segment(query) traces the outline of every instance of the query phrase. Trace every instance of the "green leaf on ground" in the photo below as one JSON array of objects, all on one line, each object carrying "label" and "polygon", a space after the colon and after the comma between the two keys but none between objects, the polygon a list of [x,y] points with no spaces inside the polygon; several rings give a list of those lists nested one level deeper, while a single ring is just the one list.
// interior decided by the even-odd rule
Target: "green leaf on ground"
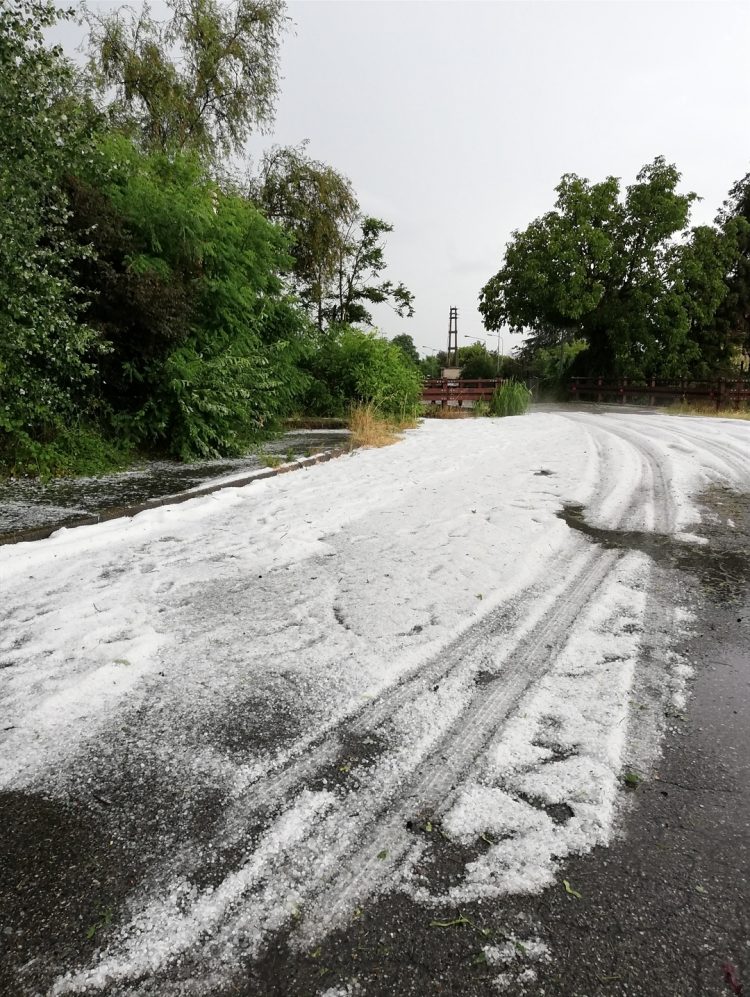
[{"label": "green leaf on ground", "polygon": [[438,920],[430,921],[430,927],[438,927],[442,928],[466,925],[473,926],[472,922],[463,915],[460,915],[456,918],[444,921]]},{"label": "green leaf on ground", "polygon": [[571,886],[568,880],[563,880],[563,884],[566,894],[576,899],[582,899],[582,894]]}]

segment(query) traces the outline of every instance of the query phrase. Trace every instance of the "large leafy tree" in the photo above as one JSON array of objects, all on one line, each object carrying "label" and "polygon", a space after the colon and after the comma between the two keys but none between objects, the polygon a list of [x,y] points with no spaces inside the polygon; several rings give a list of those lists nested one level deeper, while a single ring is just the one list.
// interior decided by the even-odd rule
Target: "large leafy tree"
[{"label": "large leafy tree", "polygon": [[38,455],[40,441],[51,439],[60,426],[70,423],[81,409],[81,400],[93,371],[89,359],[96,347],[96,335],[79,321],[80,293],[73,276],[73,262],[85,251],[67,230],[68,204],[61,185],[64,177],[91,155],[90,134],[93,122],[79,93],[79,80],[73,67],[57,48],[46,47],[44,34],[62,14],[47,0],[6,0],[0,20],[0,198],[0,221],[0,448],[6,461],[27,463]]},{"label": "large leafy tree", "polygon": [[732,187],[729,196],[716,220],[727,240],[737,248],[726,269],[727,293],[717,309],[712,329],[716,338],[726,351],[737,353],[745,357],[746,368],[750,361],[750,172]]},{"label": "large leafy tree", "polygon": [[512,236],[502,268],[482,289],[479,305],[488,330],[507,324],[516,330],[527,330],[541,349],[581,339],[586,343],[585,364],[589,372],[642,377],[654,373],[672,377],[687,371],[698,355],[698,347],[690,337],[691,322],[675,237],[686,231],[693,194],[678,193],[680,173],[660,156],[640,171],[635,182],[621,194],[620,182],[612,176],[597,184],[572,174],[564,176],[557,188],[556,208]]},{"label": "large leafy tree", "polygon": [[167,0],[173,16],[163,23],[154,19],[146,3],[136,13],[126,6],[100,18],[89,14],[91,69],[114,123],[132,132],[149,150],[194,149],[213,157],[240,150],[249,132],[272,121],[278,89],[278,58],[281,39],[288,23],[283,0]]},{"label": "large leafy tree", "polygon": [[363,215],[350,181],[331,167],[308,156],[303,145],[299,147],[276,148],[265,156],[259,176],[254,185],[254,196],[268,217],[282,225],[293,237],[292,253],[294,261],[293,274],[295,288],[321,331],[326,324],[371,323],[370,305],[388,302],[401,317],[413,315],[413,296],[402,283],[396,284],[382,276],[386,268],[384,237],[393,227],[383,220]]},{"label": "large leafy tree", "polygon": [[254,184],[255,197],[266,215],[284,227],[292,235],[293,277],[295,289],[321,330],[324,323],[327,298],[337,274],[346,233],[357,217],[359,205],[349,180],[329,166],[308,156],[303,143],[300,147],[273,148],[264,156],[259,177]]},{"label": "large leafy tree", "polygon": [[750,264],[744,254],[750,250],[750,224],[744,218],[726,218],[721,227],[699,226],[691,231],[690,238],[675,249],[672,274],[676,287],[682,291],[682,305],[689,324],[688,334],[692,359],[690,372],[700,378],[732,374],[740,351],[750,351]]},{"label": "large leafy tree", "polygon": [[386,265],[383,240],[385,235],[393,230],[393,226],[381,219],[360,215],[346,233],[340,247],[336,278],[328,296],[325,314],[331,324],[372,323],[372,316],[369,309],[373,304],[389,303],[399,317],[411,317],[414,313],[414,295],[401,283],[395,284],[389,279],[384,279],[383,275]]}]

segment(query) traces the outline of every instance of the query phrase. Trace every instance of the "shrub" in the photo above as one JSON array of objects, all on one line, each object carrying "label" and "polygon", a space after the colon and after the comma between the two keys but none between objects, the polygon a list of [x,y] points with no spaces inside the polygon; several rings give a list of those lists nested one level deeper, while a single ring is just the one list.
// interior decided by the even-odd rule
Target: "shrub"
[{"label": "shrub", "polygon": [[102,413],[121,437],[189,459],[240,453],[280,417],[292,411],[307,380],[297,364],[306,347],[307,325],[300,308],[287,296],[281,275],[289,265],[288,238],[231,185],[220,186],[194,154],[142,153],[124,136],[110,135],[99,143],[95,168],[71,190],[76,229],[87,234],[95,217],[96,258],[81,271],[91,291],[88,321],[109,343],[109,353],[101,367]]},{"label": "shrub", "polygon": [[514,380],[509,380],[495,390],[490,405],[492,414],[496,416],[507,416],[522,415],[527,411],[531,398],[531,393],[525,385]]},{"label": "shrub", "polygon": [[371,405],[377,412],[400,419],[413,418],[418,409],[421,392],[421,375],[399,347],[371,333],[348,327],[338,327],[322,335],[317,348],[307,361],[307,368],[313,379],[307,390],[305,398],[307,410],[313,414],[328,415],[345,415],[353,404]]}]

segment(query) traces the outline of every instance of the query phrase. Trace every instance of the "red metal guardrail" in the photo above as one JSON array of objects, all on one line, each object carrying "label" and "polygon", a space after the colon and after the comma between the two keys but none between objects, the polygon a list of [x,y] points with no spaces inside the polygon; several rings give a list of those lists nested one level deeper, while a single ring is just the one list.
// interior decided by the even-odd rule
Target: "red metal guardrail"
[{"label": "red metal guardrail", "polygon": [[576,377],[570,380],[570,398],[592,399],[599,401],[615,398],[621,402],[648,399],[648,404],[655,405],[661,400],[676,400],[683,401],[702,400],[715,405],[716,409],[731,406],[739,407],[750,400],[750,379],[721,379],[712,382],[683,380],[671,383],[658,382],[654,378],[647,382],[622,379],[616,381],[593,377],[587,378]]},{"label": "red metal guardrail", "polygon": [[490,400],[496,388],[503,384],[503,379],[439,379],[426,379],[423,384],[422,402],[445,404],[455,403],[460,407],[465,401]]}]

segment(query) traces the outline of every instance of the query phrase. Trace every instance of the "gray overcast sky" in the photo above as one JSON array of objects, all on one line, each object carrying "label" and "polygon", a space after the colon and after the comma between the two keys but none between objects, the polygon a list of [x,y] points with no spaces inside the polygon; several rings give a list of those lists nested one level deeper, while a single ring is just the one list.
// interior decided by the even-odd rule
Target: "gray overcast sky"
[{"label": "gray overcast sky", "polygon": [[[420,348],[445,346],[449,305],[459,306],[459,335],[484,335],[476,305],[480,288],[499,267],[509,234],[553,206],[555,185],[564,171],[596,179],[615,174],[629,184],[642,164],[662,153],[683,172],[683,185],[705,199],[694,208],[693,223],[711,222],[732,183],[750,170],[748,42],[750,38],[750,4],[743,2],[604,2],[406,2],[402,0],[301,0],[288,4],[295,27],[283,43],[281,95],[273,134],[255,137],[248,146],[254,157],[272,143],[293,144],[309,138],[309,153],[351,177],[364,211],[381,216],[395,225],[387,246],[390,277],[404,282],[416,296],[414,319],[401,320],[385,307],[377,309],[377,322],[387,336],[409,331]],[[503,346],[507,353],[514,340],[506,334]]]}]

